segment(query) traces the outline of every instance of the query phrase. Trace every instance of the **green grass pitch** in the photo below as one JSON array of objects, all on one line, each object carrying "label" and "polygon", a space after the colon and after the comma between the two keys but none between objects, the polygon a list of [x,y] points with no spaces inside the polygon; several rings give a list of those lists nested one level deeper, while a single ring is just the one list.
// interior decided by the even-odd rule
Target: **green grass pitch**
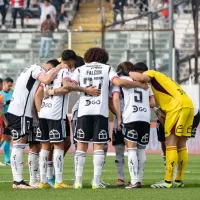
[{"label": "green grass pitch", "polygon": [[[121,188],[117,188],[109,187],[104,190],[100,189],[96,190],[92,190],[90,184],[93,174],[92,155],[87,155],[86,160],[83,177],[83,184],[84,188],[82,190],[66,189],[46,189],[42,190],[38,189],[34,190],[15,190],[11,188],[12,180],[11,171],[10,167],[0,167],[0,200],[80,200],[142,200],[200,200],[200,155],[190,155],[188,167],[185,176],[185,188],[159,189],[153,189],[149,186],[156,181],[159,181],[163,179],[164,169],[161,155],[147,155],[147,161],[144,179],[145,187],[140,189],[135,189],[129,190]],[[102,177],[103,180],[111,184],[115,183],[117,178],[114,161],[115,158],[108,156]],[[73,185],[74,172],[73,167],[73,154],[67,154],[65,158],[65,162],[64,173],[63,178],[65,183]],[[127,164],[127,158],[126,156],[125,165],[125,175],[127,182],[130,178],[128,173]],[[24,165],[24,176],[27,181],[28,179],[28,167]],[[3,155],[0,155],[0,161],[3,161]],[[27,156],[26,154],[24,161],[25,163],[27,160]]]}]

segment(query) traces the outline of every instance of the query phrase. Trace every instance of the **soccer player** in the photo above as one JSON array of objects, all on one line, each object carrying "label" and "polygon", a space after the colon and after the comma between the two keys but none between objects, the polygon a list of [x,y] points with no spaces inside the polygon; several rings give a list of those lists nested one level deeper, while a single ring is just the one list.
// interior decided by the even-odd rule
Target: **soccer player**
[{"label": "soccer player", "polygon": [[[138,67],[144,72],[143,74],[136,72],[130,72],[129,75],[135,80],[147,83],[151,83],[152,89],[155,96],[155,100],[159,105],[162,110],[166,113],[165,123],[164,124],[165,134],[166,156],[166,165],[165,182],[152,185],[153,188],[163,188],[182,187],[183,185],[183,181],[184,175],[188,161],[188,153],[186,145],[187,138],[191,137],[192,131],[192,126],[194,115],[194,106],[192,101],[180,86],[174,81],[168,77],[164,74],[153,70],[144,70],[143,68],[144,64],[139,62]],[[175,180],[172,184],[173,178],[173,173],[177,163],[178,163],[178,172]]]},{"label": "soccer player", "polygon": [[11,165],[14,182],[13,183],[13,188],[24,189],[35,189],[26,183],[24,181],[22,177],[23,167],[23,152],[26,146],[27,140],[27,136],[32,130],[32,109],[34,100],[34,96],[37,89],[40,83],[41,82],[45,84],[49,84],[54,78],[61,69],[67,67],[64,65],[58,65],[53,71],[52,69],[50,73],[46,74],[45,66],[43,68],[35,64],[29,67],[24,69],[24,70],[19,76],[16,82],[15,88],[13,94],[13,96],[8,109],[7,118],[9,124],[8,128],[11,129],[12,136],[14,144],[11,155]]},{"label": "soccer player", "polygon": [[[108,115],[109,83],[110,81],[114,84],[118,86],[133,87],[142,87],[146,89],[148,87],[142,84],[142,85],[137,82],[129,81],[120,79],[113,68],[106,64],[109,58],[108,54],[104,49],[95,47],[96,48],[91,48],[85,53],[84,58],[86,64],[80,68],[76,69],[72,77],[72,81],[82,87],[94,86],[101,90],[101,94],[97,96],[90,96],[86,94],[82,93],[80,97],[79,107],[78,112],[78,118],[75,136],[75,140],[77,141],[77,149],[75,155],[75,179],[74,188],[77,189],[82,188],[82,174],[85,161],[86,153],[88,147],[88,143],[92,140],[94,144],[94,154],[93,158],[94,170],[94,175],[92,189],[101,188],[105,188],[105,185],[101,184],[101,176],[102,170],[104,163],[104,144],[108,142],[109,138],[108,131]],[[67,89],[70,89],[69,85]]]},{"label": "soccer player", "polygon": [[[38,114],[36,108],[36,101],[32,109],[33,122],[32,127],[32,132],[31,130],[28,136],[29,150],[28,162],[30,179],[29,185],[37,188],[39,184],[39,153],[41,148],[40,146],[40,142],[36,141],[36,137],[37,131],[39,125],[38,118]],[[49,60],[45,65],[44,67],[46,71],[48,71],[60,64],[56,59],[52,59],[54,60]],[[42,99],[41,97],[40,97],[39,98],[40,103]],[[35,96],[39,95],[38,94],[36,91]],[[42,90],[43,92],[43,89]],[[41,103],[40,104],[41,106]]]},{"label": "soccer player", "polygon": [[[138,88],[130,89],[122,88],[121,94],[123,97],[124,102],[124,106],[122,116],[123,122],[125,129],[124,139],[128,152],[128,163],[129,171],[131,178],[131,183],[125,188],[129,189],[134,188],[138,188],[142,187],[142,181],[146,159],[145,149],[149,141],[150,125],[150,107],[155,107],[155,101],[153,93],[149,84],[149,89],[145,91],[145,90]],[[140,73],[140,69],[137,69],[132,63],[128,62],[123,62],[118,66],[117,71],[122,73],[120,77],[121,78],[126,80],[135,81],[128,77],[128,72],[135,70]]]},{"label": "soccer player", "polygon": [[[54,146],[54,152],[53,161],[55,172],[55,183],[54,188],[72,188],[68,185],[63,183],[62,176],[63,171],[64,153],[64,139],[66,136],[65,124],[66,116],[66,107],[67,103],[68,95],[64,95],[69,92],[65,92],[64,94],[56,95],[55,90],[61,88],[63,83],[64,86],[65,82],[70,81],[71,73],[71,68],[74,67],[76,60],[76,55],[74,51],[70,50],[63,50],[61,64],[66,64],[69,68],[63,69],[59,72],[54,80],[49,84],[44,86],[44,93],[47,88],[52,91],[52,95],[48,98],[43,98],[41,108],[39,114],[39,121],[40,131],[37,132],[37,140],[42,143],[42,149],[41,149],[39,162],[40,166],[40,176],[41,180],[39,188],[52,188],[47,182],[47,163],[49,152],[51,148],[51,142]],[[90,88],[82,88],[78,89],[90,94]],[[95,91],[98,89],[92,89]]]},{"label": "soccer player", "polygon": [[[1,96],[2,94],[4,98],[4,112],[5,118],[7,113],[7,112],[10,101],[12,97],[12,93],[13,79],[12,80],[9,76],[8,78],[4,79],[3,84],[3,88],[0,92]],[[5,126],[4,131],[3,138],[2,138],[4,142],[4,161],[5,165],[10,165],[10,146],[11,138],[11,134],[10,130],[6,127]]]}]

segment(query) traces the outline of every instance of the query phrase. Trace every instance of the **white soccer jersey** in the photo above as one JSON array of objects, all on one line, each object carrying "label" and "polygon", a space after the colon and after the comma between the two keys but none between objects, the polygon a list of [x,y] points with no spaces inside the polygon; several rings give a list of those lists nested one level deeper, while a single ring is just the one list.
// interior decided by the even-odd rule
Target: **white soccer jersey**
[{"label": "white soccer jersey", "polygon": [[82,68],[77,68],[74,72],[72,77],[72,81],[76,82],[78,84],[82,87],[95,86],[100,89],[101,89],[101,94],[98,96],[88,96],[87,94],[81,93],[78,113],[78,117],[90,115],[101,115],[105,117],[109,116],[108,106],[109,88],[109,81],[111,81],[112,83],[113,78],[119,77],[115,71],[111,66],[95,62],[93,62],[80,67]]},{"label": "white soccer jersey", "polygon": [[[123,123],[128,123],[138,121],[142,121],[150,123],[150,105],[149,98],[154,95],[149,84],[149,89],[147,90],[146,91],[140,88],[122,88],[123,95],[124,99],[124,108],[122,117],[123,119]],[[133,81],[130,77],[121,76],[120,78],[128,80]]]},{"label": "white soccer jersey", "polygon": [[15,87],[10,105],[9,104],[8,112],[14,115],[19,116],[23,116],[32,117],[32,113],[31,111],[33,106],[34,98],[35,93],[40,83],[37,79],[40,76],[38,75],[44,74],[46,73],[44,69],[41,67],[35,64],[36,65],[32,65],[28,68],[25,68],[23,72],[21,73],[16,82]]},{"label": "white soccer jersey", "polygon": [[71,118],[74,122],[75,120],[76,122],[78,115],[79,101],[79,99],[75,104],[72,109],[72,114]]},{"label": "white soccer jersey", "polygon": [[[45,99],[42,100],[41,111],[40,109],[39,118],[41,118],[55,120],[66,119],[66,110],[68,97],[68,93],[67,95],[57,96],[50,96],[49,98]],[[69,69],[65,68],[66,69],[61,69],[54,79],[51,84],[47,85],[44,85],[44,90],[46,90],[46,88],[53,89],[60,88],[62,85],[62,81],[65,79],[72,80],[70,79],[71,75],[71,71]]]}]

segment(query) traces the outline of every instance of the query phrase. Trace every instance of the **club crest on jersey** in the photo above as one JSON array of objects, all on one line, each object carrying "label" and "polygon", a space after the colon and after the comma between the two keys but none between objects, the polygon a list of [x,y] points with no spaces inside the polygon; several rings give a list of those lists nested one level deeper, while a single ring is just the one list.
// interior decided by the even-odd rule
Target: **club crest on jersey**
[{"label": "club crest on jersey", "polygon": [[132,139],[138,139],[138,133],[134,130],[129,130],[127,134],[127,138],[128,137]]},{"label": "club crest on jersey", "polygon": [[85,137],[85,134],[83,130],[82,129],[78,129],[77,132],[77,138],[82,139]]},{"label": "club crest on jersey", "polygon": [[100,140],[103,140],[108,138],[107,133],[105,130],[101,130],[98,136],[99,141]]},{"label": "club crest on jersey", "polygon": [[13,139],[16,140],[14,139],[19,139],[19,135],[21,135],[14,129],[11,131]]},{"label": "club crest on jersey", "polygon": [[54,140],[55,139],[60,139],[60,133],[56,130],[54,129],[50,131],[49,135],[50,139]]},{"label": "club crest on jersey", "polygon": [[36,137],[42,137],[42,134],[40,128],[38,127],[36,131]]}]

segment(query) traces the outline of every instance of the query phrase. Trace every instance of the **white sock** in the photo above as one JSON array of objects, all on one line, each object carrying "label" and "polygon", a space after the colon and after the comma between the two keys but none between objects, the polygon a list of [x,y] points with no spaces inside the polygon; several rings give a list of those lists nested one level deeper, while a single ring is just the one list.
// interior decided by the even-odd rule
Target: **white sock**
[{"label": "white sock", "polygon": [[75,174],[75,183],[79,183],[82,184],[82,175],[85,162],[86,154],[85,152],[76,150],[74,157]]},{"label": "white sock", "polygon": [[25,144],[14,144],[12,149],[11,158],[11,167],[13,176],[13,180],[17,182],[19,182],[23,180],[22,176],[23,168],[23,153],[26,146]]},{"label": "white sock", "polygon": [[115,148],[116,157],[115,161],[116,169],[118,175],[118,179],[125,180],[124,175],[124,155],[125,145],[116,145],[114,146]]},{"label": "white sock", "polygon": [[63,172],[64,158],[63,160],[64,155],[64,151],[60,149],[54,149],[54,153],[53,160],[55,172],[55,182],[58,183],[62,183],[62,176]]},{"label": "white sock", "polygon": [[98,185],[100,183],[102,171],[104,163],[104,151],[102,150],[95,150],[93,156],[94,173],[93,183],[97,184]]},{"label": "white sock", "polygon": [[53,161],[48,161],[47,164],[47,179],[52,179],[54,175],[54,166]]},{"label": "white sock", "polygon": [[41,149],[39,158],[40,174],[40,178],[42,183],[47,183],[47,163],[49,152],[49,151],[42,149]]},{"label": "white sock", "polygon": [[30,152],[29,151],[28,159],[29,171],[30,177],[30,181],[31,183],[35,183],[38,179],[37,180],[37,175],[39,168],[39,155],[38,153]]},{"label": "white sock", "polygon": [[144,174],[144,169],[146,162],[146,156],[145,149],[137,149],[138,163],[138,176],[139,180],[138,182],[142,183],[142,179]]},{"label": "white sock", "polygon": [[131,178],[131,184],[134,184],[138,182],[138,161],[137,152],[137,148],[128,148],[128,163],[129,171]]}]

